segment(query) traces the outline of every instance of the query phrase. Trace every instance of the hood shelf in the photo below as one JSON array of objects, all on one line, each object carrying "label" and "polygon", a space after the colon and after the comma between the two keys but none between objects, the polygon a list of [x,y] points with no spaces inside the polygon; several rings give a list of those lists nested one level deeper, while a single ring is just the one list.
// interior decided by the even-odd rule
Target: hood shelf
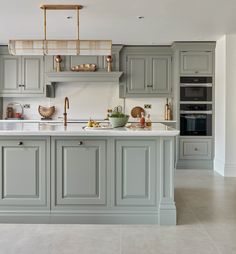
[{"label": "hood shelf", "polygon": [[55,85],[58,83],[81,82],[86,83],[84,82],[93,83],[98,83],[98,82],[102,83],[106,82],[107,83],[114,83],[119,84],[119,80],[123,73],[124,72],[106,72],[102,71],[88,72],[75,72],[70,71],[66,72],[52,72],[46,73],[47,84],[46,89],[46,96],[49,97],[55,97]]}]

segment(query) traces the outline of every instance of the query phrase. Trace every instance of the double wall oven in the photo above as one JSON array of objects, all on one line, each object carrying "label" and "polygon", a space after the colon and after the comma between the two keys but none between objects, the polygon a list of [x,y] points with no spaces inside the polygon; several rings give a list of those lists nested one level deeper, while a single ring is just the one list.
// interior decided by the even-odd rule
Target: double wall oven
[{"label": "double wall oven", "polygon": [[180,136],[212,136],[212,77],[181,77],[180,80]]}]

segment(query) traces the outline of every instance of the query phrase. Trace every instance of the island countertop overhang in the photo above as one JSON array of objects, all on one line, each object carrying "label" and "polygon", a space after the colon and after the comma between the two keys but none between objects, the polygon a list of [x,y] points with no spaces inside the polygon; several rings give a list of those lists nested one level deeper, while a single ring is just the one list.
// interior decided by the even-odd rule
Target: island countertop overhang
[{"label": "island countertop overhang", "polygon": [[179,131],[160,123],[154,124],[151,129],[143,129],[139,128],[137,129],[122,127],[123,128],[105,129],[101,130],[91,129],[84,129],[85,125],[80,123],[70,123],[65,128],[62,123],[32,123],[18,122],[20,123],[12,122],[2,122],[0,125],[0,136],[88,136],[105,137],[109,136],[113,137],[132,136],[142,136],[146,137],[165,136],[175,136],[179,135]]}]

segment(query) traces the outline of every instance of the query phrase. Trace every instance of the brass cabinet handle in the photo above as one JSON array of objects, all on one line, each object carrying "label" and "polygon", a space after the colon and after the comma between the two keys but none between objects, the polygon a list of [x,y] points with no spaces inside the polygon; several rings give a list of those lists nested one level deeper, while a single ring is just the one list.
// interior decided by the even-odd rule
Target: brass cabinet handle
[{"label": "brass cabinet handle", "polygon": [[23,146],[23,142],[21,141],[17,144],[21,146],[22,144]]},{"label": "brass cabinet handle", "polygon": [[198,151],[198,148],[193,149],[196,151]]},{"label": "brass cabinet handle", "polygon": [[153,85],[149,84],[151,85],[147,85],[147,87],[153,87]]},{"label": "brass cabinet handle", "polygon": [[83,145],[83,142],[81,141],[79,141],[79,145]]}]

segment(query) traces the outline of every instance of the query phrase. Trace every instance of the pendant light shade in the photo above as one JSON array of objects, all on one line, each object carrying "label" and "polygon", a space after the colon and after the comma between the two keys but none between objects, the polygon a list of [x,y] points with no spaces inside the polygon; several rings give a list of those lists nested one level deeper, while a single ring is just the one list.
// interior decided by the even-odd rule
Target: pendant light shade
[{"label": "pendant light shade", "polygon": [[[44,40],[9,40],[9,53],[13,55],[111,55],[112,44],[112,40],[79,40],[79,11],[83,7],[80,5],[42,5],[41,7],[44,11]],[[49,10],[77,10],[77,26],[78,32],[76,40],[47,40],[47,32],[46,11]]]},{"label": "pendant light shade", "polygon": [[111,55],[112,41],[110,40],[9,40],[9,50],[10,54],[15,55]]}]

